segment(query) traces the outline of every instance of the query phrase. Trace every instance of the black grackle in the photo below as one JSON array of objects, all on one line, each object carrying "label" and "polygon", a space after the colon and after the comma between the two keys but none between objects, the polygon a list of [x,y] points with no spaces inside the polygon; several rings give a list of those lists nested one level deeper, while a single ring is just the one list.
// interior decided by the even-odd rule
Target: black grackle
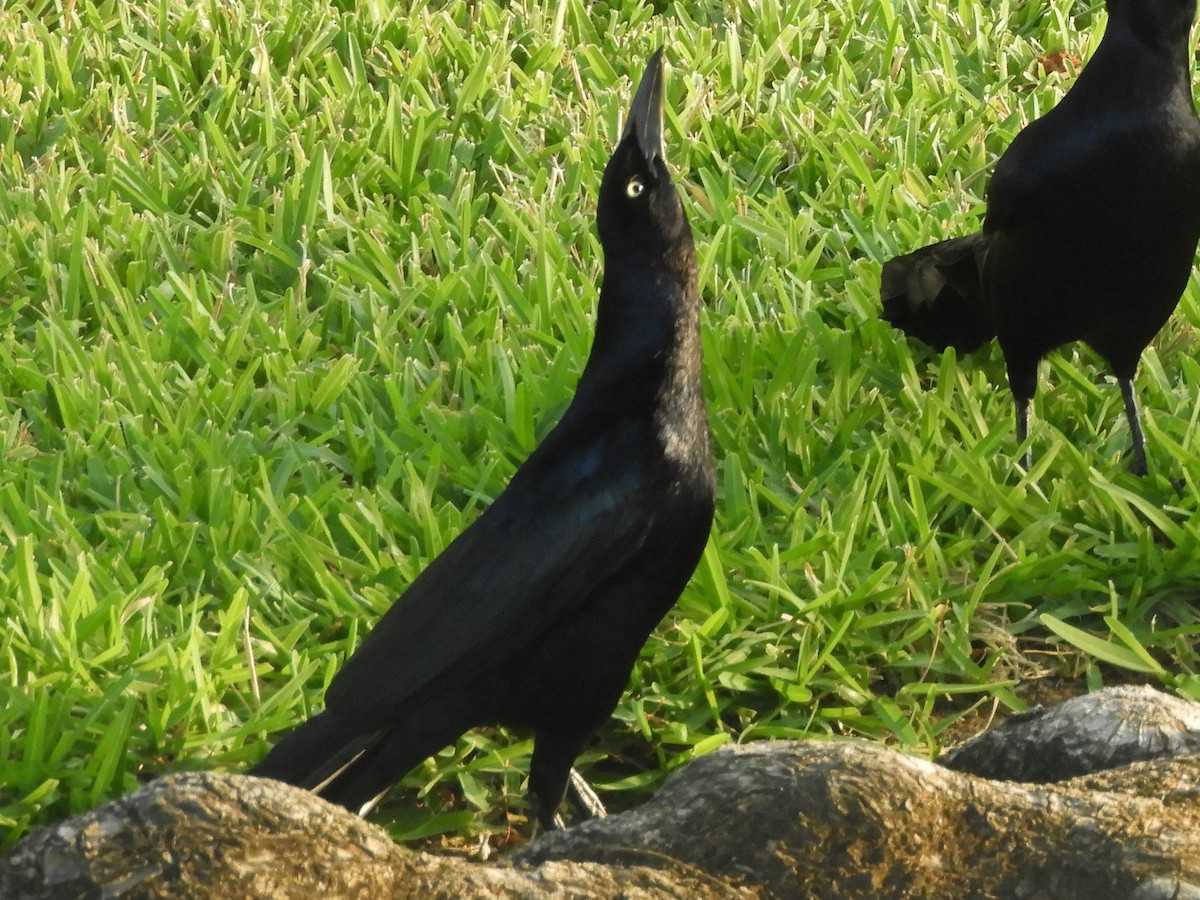
[{"label": "black grackle", "polygon": [[939,350],[951,345],[965,353],[996,337],[1001,345],[1015,402],[1017,439],[1024,443],[1039,361],[1051,349],[1080,339],[1107,360],[1120,385],[1133,440],[1133,472],[1145,474],[1146,457],[1132,381],[1140,354],[1176,308],[1193,266],[1200,229],[1200,123],[1192,100],[1188,38],[1197,0],[1108,0],[1108,28],[1094,55],[1060,104],[1020,132],[997,164],[988,195],[987,213],[981,232],[936,244],[886,262],[882,275],[883,318]]},{"label": "black grackle", "polygon": [[700,304],[692,232],[664,158],[662,126],[662,50],[653,55],[640,82],[622,137],[604,171],[596,219],[605,260],[594,342],[572,402],[560,421],[517,471],[502,494],[419,575],[338,672],[325,694],[325,709],[282,739],[250,773],[304,786],[345,807],[361,811],[417,764],[473,727],[496,724],[532,731],[535,740],[528,787],[538,822],[551,829],[577,755],[616,707],[641,647],[690,579],[708,538],[714,509],[714,476],[701,382]]}]

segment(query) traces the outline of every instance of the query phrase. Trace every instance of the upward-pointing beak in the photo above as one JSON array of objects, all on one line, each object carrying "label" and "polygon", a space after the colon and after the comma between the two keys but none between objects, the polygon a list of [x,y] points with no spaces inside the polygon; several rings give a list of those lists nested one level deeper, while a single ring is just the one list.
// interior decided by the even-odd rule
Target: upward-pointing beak
[{"label": "upward-pointing beak", "polygon": [[639,148],[649,166],[657,156],[665,162],[665,151],[663,145],[663,72],[662,59],[663,49],[659,48],[650,58],[637,89],[622,135],[622,141],[631,134],[635,135]]}]

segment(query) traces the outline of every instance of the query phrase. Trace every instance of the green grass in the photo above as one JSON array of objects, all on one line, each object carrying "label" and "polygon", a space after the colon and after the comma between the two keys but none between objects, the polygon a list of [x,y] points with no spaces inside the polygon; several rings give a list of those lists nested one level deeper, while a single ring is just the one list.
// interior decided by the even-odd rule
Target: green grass
[{"label": "green grass", "polygon": [[[1200,700],[1200,432],[1197,283],[1145,357],[1139,376],[1153,474],[1131,478],[1119,393],[1096,357],[1072,347],[1043,366],[1029,476],[1015,471],[1012,413],[998,350],[934,357],[878,321],[878,266],[888,255],[978,227],[990,165],[1019,129],[1062,96],[1072,74],[1044,74],[1037,58],[1060,49],[1088,58],[1105,19],[1097,3],[868,0],[660,3],[327,0],[15,0],[0,12],[0,378],[0,843],[176,769],[240,769],[263,755],[272,737],[319,708],[324,687],[379,613],[492,498],[565,407],[588,350],[601,265],[593,222],[596,187],[635,78],[656,45],[668,48],[669,149],[696,232],[705,300],[706,379],[721,493],[712,542],[677,608],[646,646],[626,699],[581,764],[616,808],[642,800],[671,768],[726,741],[852,733],[930,754],[959,715],[977,704],[1019,705],[1012,685],[1043,674],[1148,680]],[[519,815],[529,741],[482,730],[415,770],[383,816],[398,836],[501,829]]]}]

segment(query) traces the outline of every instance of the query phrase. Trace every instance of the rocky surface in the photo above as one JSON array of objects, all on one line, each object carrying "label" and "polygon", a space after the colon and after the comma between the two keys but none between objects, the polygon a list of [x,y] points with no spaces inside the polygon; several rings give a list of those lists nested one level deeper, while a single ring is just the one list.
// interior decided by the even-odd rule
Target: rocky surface
[{"label": "rocky surface", "polygon": [[1058,781],[1134,762],[1200,753],[1200,705],[1144,686],[1124,686],[1082,695],[1051,707],[1038,707],[1013,716],[941,756],[937,762],[952,769],[992,779],[1041,783]]},{"label": "rocky surface", "polygon": [[1075,782],[1038,787],[983,780],[867,743],[766,742],[717,752],[693,762],[669,780],[653,799],[637,810],[546,836],[514,857],[525,864],[568,859],[627,865],[652,864],[655,857],[680,861],[772,896],[820,898],[1084,898],[1177,897],[1179,891],[1200,889],[1200,756],[1139,764]]},{"label": "rocky surface", "polygon": [[134,900],[201,898],[431,898],[515,898],[622,897],[638,900],[677,898],[681,890],[696,898],[728,897],[729,890],[701,872],[564,862],[528,869],[489,865],[410,851],[394,843],[381,829],[302,790],[264,779],[210,774],[191,774],[164,778],[127,797],[25,837],[0,864],[0,896],[6,900],[63,900],[106,897]]},{"label": "rocky surface", "polygon": [[[251,777],[196,774],[164,778],[129,796],[27,836],[0,861],[0,898],[27,898],[552,898],[794,897],[886,900],[890,898],[1085,898],[1089,900],[1200,900],[1200,754],[1193,752],[1194,706],[1141,690],[1079,697],[1076,708],[1019,716],[995,730],[1004,736],[997,757],[1040,765],[1061,749],[1104,742],[1081,776],[1043,785],[984,779],[864,742],[766,742],[721,750],[684,766],[641,808],[543,837],[504,861],[488,864],[415,852],[394,844],[382,830],[301,790]],[[1120,766],[1137,734],[1147,760]],[[1160,727],[1167,720],[1183,724],[1176,730]]]}]

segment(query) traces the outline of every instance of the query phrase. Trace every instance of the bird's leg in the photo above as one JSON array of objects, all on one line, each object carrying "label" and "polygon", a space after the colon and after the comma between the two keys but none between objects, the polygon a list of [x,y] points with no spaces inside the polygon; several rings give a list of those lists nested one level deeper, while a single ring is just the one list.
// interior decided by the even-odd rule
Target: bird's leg
[{"label": "bird's leg", "polygon": [[[1005,340],[1005,335],[1000,335],[1000,343],[1005,356],[1010,391],[1014,399],[1016,419],[1016,438],[1019,446],[1026,444],[1029,436],[1029,421],[1031,401],[1036,392],[1037,382],[1038,357],[1029,358],[1019,343],[1014,348],[1012,340]],[[1027,473],[1032,467],[1032,451],[1027,446],[1018,462]]]},{"label": "bird's leg", "polygon": [[1133,461],[1130,467],[1132,473],[1139,476],[1143,476],[1147,474],[1148,469],[1145,451],[1145,442],[1135,396],[1132,378],[1118,378],[1124,402],[1126,415],[1129,425],[1133,442]]},{"label": "bird's leg", "polygon": [[[607,812],[600,798],[578,771],[573,766],[569,772],[566,791],[574,805],[589,818],[602,818],[607,816]],[[555,811],[553,818],[554,829],[560,830],[565,829],[566,825],[562,815]],[[536,808],[536,797],[534,803]]]},{"label": "bird's leg", "polygon": [[562,820],[557,815],[557,810],[565,794],[574,760],[586,742],[587,736],[543,733],[536,735],[529,777],[529,799],[537,820],[546,831],[562,828]]},{"label": "bird's leg", "polygon": [[[1018,447],[1026,442],[1029,432],[1029,420],[1030,398],[1026,397],[1015,397],[1016,421],[1016,434]],[[1032,466],[1032,458],[1031,449],[1027,447],[1021,457],[1021,464],[1027,472]]]}]

